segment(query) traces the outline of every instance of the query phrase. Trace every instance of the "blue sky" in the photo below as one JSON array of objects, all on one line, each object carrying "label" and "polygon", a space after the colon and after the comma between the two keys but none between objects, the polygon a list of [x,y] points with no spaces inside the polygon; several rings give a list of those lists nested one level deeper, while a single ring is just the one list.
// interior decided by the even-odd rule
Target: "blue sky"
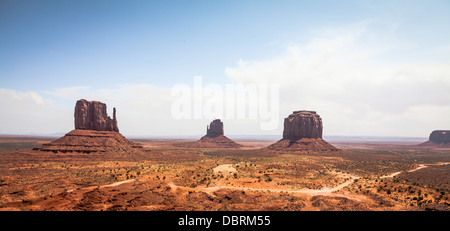
[{"label": "blue sky", "polygon": [[326,19],[335,23],[348,21],[357,16],[358,9],[346,9],[345,17],[334,12],[336,5],[343,10],[339,3],[332,6],[327,2],[305,3],[301,1],[292,1],[281,4],[271,1],[104,1],[5,1],[1,8],[1,51],[2,86],[23,90],[50,90],[56,87],[63,87],[87,83],[95,87],[124,82],[149,82],[157,84],[173,84],[184,78],[199,75],[219,81],[224,81],[224,67],[234,63],[241,58],[253,59],[268,56],[281,49],[280,45],[301,39],[305,30],[315,26],[320,26]]},{"label": "blue sky", "polygon": [[[280,117],[285,117],[292,111],[306,107],[318,110],[324,120],[328,119],[329,135],[383,135],[426,136],[434,129],[450,129],[448,118],[415,118],[416,111],[429,110],[435,113],[448,115],[450,99],[445,90],[450,88],[448,67],[450,63],[450,1],[218,1],[22,1],[2,0],[0,4],[0,87],[5,95],[1,106],[11,109],[2,119],[10,120],[8,125],[0,125],[0,133],[42,133],[65,132],[73,126],[72,117],[59,121],[56,116],[71,115],[77,97],[97,100],[96,96],[110,105],[119,107],[131,103],[108,96],[105,92],[135,99],[137,95],[135,88],[144,91],[148,88],[162,94],[150,93],[143,98],[164,98],[166,90],[179,83],[192,84],[193,76],[202,76],[204,82],[222,85],[230,83],[258,83],[258,79],[280,85],[282,103]],[[138,111],[125,107],[124,118],[151,118],[164,121],[164,114],[170,112],[162,107],[160,118],[149,111]],[[131,129],[132,121],[123,120],[122,130],[130,134],[161,134],[164,129],[153,129],[152,123],[141,129]],[[244,121],[248,127],[230,125],[230,134],[259,134],[258,126],[252,125],[252,121]],[[22,126],[20,121],[24,108],[34,106],[40,120]],[[316,76],[311,65],[304,66],[306,61],[315,59],[321,62],[315,68],[331,71],[327,77]],[[327,95],[296,91],[309,83],[314,85],[315,92],[323,91],[331,93]],[[343,128],[341,116],[355,120],[358,125],[353,129]],[[5,99],[22,99],[23,107],[9,106]],[[203,133],[203,124],[201,129],[193,131],[193,127],[186,127],[181,134]],[[401,132],[403,125],[417,123],[417,130],[408,128]],[[318,88],[322,81],[332,83],[328,89]],[[45,127],[46,121],[57,121],[52,129]],[[293,62],[294,68],[286,69],[281,63]],[[336,110],[347,105],[345,116]],[[267,134],[279,134],[283,125]],[[148,102],[148,107],[159,107],[157,102]],[[169,118],[161,125],[174,123]],[[167,134],[178,133],[174,127]],[[373,129],[375,123],[386,124]],[[291,98],[305,99],[294,103]],[[396,104],[390,106],[386,103],[396,100]],[[362,118],[354,117],[362,111]],[[347,72],[343,66],[355,71]],[[197,126],[206,122],[191,123]],[[375,114],[381,121],[370,116]],[[386,98],[378,101],[374,98]]]}]

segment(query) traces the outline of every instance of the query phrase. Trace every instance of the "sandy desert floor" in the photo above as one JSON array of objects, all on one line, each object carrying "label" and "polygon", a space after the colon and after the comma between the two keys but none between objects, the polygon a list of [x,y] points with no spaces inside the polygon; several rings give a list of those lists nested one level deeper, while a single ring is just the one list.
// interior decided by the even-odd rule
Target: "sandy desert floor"
[{"label": "sandy desert floor", "polygon": [[322,210],[450,210],[450,150],[422,148],[413,145],[346,143],[332,143],[337,147],[342,148],[341,152],[319,153],[280,153],[263,149],[274,141],[235,140],[245,147],[238,149],[206,149],[180,148],[175,145],[186,140],[135,140],[151,151],[139,156],[130,156],[125,153],[51,153],[31,150],[52,138],[20,137],[0,137],[0,210],[62,210],[91,211],[110,210],[114,211],[133,210],[188,210],[203,211],[268,210],[272,211],[285,210],[317,211]]}]

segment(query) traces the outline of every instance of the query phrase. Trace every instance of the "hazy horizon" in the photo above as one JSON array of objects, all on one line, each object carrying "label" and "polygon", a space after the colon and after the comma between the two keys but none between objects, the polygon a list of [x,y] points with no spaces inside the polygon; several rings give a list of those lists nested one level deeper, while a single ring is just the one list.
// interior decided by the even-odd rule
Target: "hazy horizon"
[{"label": "hazy horizon", "polygon": [[[366,135],[356,136],[332,135],[330,136],[323,136],[323,139],[333,142],[340,141],[344,142],[345,141],[359,140],[362,141],[378,141],[376,140],[385,141],[408,141],[423,142],[428,140],[428,136],[426,137],[402,136],[368,136]],[[197,140],[206,134],[176,135],[178,134],[166,135],[134,135],[122,134],[130,139],[150,139],[173,140]],[[225,134],[227,137],[238,140],[257,140],[276,141],[282,139],[282,134],[262,135],[255,134],[251,135],[243,135]],[[0,134],[0,137],[19,137],[54,138],[58,138],[66,134],[68,132],[61,132],[59,133],[44,134],[40,133],[18,134]]]},{"label": "hazy horizon", "polygon": [[[96,100],[107,104],[109,116],[115,106],[120,133],[130,136],[194,136],[204,134],[211,118],[175,119],[171,109],[177,97],[172,94],[174,86],[181,85],[195,88],[195,78],[200,76],[203,84],[201,90],[206,92],[211,85],[224,91],[227,85],[279,86],[279,102],[276,106],[277,128],[267,130],[261,129],[262,117],[222,117],[226,135],[282,135],[284,119],[295,110],[314,110],[322,117],[324,137],[343,136],[428,137],[432,131],[450,129],[450,30],[450,1],[204,1],[50,1],[15,1],[7,0],[0,3],[0,119],[0,134],[49,134],[66,133],[74,129],[74,106],[78,99]],[[202,102],[206,104],[211,96],[205,95]]]}]

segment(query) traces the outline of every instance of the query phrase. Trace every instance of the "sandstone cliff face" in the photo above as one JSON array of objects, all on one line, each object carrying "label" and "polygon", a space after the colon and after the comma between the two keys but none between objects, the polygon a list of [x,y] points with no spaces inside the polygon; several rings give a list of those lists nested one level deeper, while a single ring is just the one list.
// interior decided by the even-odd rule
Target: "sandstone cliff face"
[{"label": "sandstone cliff face", "polygon": [[450,148],[450,130],[436,130],[432,132],[429,137],[429,140],[421,144],[419,144],[419,146],[433,148]]},{"label": "sandstone cliff face", "polygon": [[289,115],[284,121],[283,139],[296,140],[303,138],[322,138],[322,132],[323,128],[322,121],[319,115],[314,111],[294,111],[293,114]]},{"label": "sandstone cliff face", "polygon": [[450,143],[450,130],[436,130],[432,132],[429,137],[429,141],[440,144],[445,143]]},{"label": "sandstone cliff face", "polygon": [[106,131],[111,131],[120,132],[117,125],[116,112],[116,108],[113,109],[113,120],[107,114],[107,109],[106,104],[102,103],[98,101],[89,101],[82,99],[77,101],[74,114],[75,120],[75,129],[87,130]]},{"label": "sandstone cliff face", "polygon": [[220,119],[216,119],[210,123],[209,128],[207,125],[207,132],[206,136],[210,137],[212,138],[217,137],[221,135],[224,135],[223,123]]},{"label": "sandstone cliff face", "polygon": [[125,138],[124,136],[117,132],[111,131],[104,131],[86,130],[76,129],[66,134],[62,137],[58,139],[47,144],[43,144],[40,148],[33,149],[36,150],[59,153],[74,152],[82,153],[103,152],[110,152],[110,151],[118,153],[123,152],[134,152],[138,151],[143,150],[142,146],[131,141]]},{"label": "sandstone cliff face", "polygon": [[103,152],[120,154],[123,153],[141,153],[145,152],[142,146],[127,139],[120,134],[117,126],[116,111],[114,107],[112,120],[107,114],[106,109],[106,104],[96,101],[89,101],[82,99],[77,101],[74,114],[75,118],[75,129],[58,139],[47,144],[43,144],[40,148],[35,148],[34,150],[58,153],[75,152],[82,153]]},{"label": "sandstone cliff face", "polygon": [[322,135],[323,127],[321,117],[314,111],[294,111],[293,114],[289,115],[284,121],[283,139],[267,147],[268,149],[283,152],[302,152],[300,153],[337,151],[340,150],[322,139]]}]

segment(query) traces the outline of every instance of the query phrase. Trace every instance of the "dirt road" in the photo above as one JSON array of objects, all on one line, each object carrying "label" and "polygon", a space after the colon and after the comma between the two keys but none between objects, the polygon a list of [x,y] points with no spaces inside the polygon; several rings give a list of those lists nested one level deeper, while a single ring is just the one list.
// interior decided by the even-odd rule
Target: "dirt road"
[{"label": "dirt road", "polygon": [[429,164],[418,164],[420,165],[416,168],[411,170],[405,171],[401,171],[397,172],[387,175],[381,176],[380,179],[389,178],[391,178],[404,172],[413,172],[421,169],[426,168],[433,165],[439,165],[437,166],[450,164],[450,162],[443,162],[445,163]]},{"label": "dirt road", "polygon": [[[342,183],[332,188],[324,187],[320,189],[310,189],[306,188],[297,190],[287,189],[275,189],[259,188],[243,187],[223,185],[216,186],[210,187],[197,187],[193,188],[189,187],[175,185],[172,181],[167,184],[174,190],[180,188],[192,191],[201,191],[209,194],[215,196],[211,193],[223,189],[230,189],[234,190],[255,191],[265,192],[288,193],[295,193],[306,194],[312,196],[322,195],[325,196],[339,196],[360,201],[366,197],[362,195],[351,195],[344,193],[335,193],[351,184],[360,177],[348,174],[338,174],[337,177],[350,178]],[[91,189],[99,187],[113,187],[139,180],[140,179],[128,179],[130,180],[125,180],[106,185],[98,186],[93,186],[71,190],[66,191],[71,192],[75,190],[86,189]],[[220,165],[214,168],[214,172],[219,173],[217,172],[232,173],[237,171],[233,168],[231,164],[223,164],[225,165]],[[420,164],[417,168],[410,170],[405,172],[413,172],[421,169],[426,168],[432,165],[445,165],[450,164],[450,162],[444,162],[446,163],[428,164]],[[391,178],[406,171],[400,171],[387,175],[379,177],[381,178]]]},{"label": "dirt road", "polygon": [[260,188],[242,187],[222,185],[223,186],[205,187],[199,187],[193,188],[181,186],[178,186],[171,182],[168,185],[173,189],[181,188],[189,190],[205,192],[212,195],[211,193],[218,190],[223,189],[228,189],[250,191],[270,192],[285,193],[295,193],[306,194],[312,196],[320,195],[329,196],[331,195],[336,196],[346,197],[350,199],[358,200],[359,201],[366,197],[364,196],[350,195],[344,194],[340,194],[334,193],[353,183],[353,182],[360,177],[347,174],[343,174],[339,177],[346,177],[350,178],[350,179],[341,184],[338,185],[332,188],[324,187],[321,189],[308,189],[308,188],[296,190],[288,189],[274,189]]},{"label": "dirt road", "polygon": [[232,168],[232,164],[223,164],[218,166],[213,169],[214,173],[226,173],[230,174],[238,171],[233,167]]},{"label": "dirt road", "polygon": [[127,183],[139,180],[137,177],[136,179],[132,179],[116,182],[108,185],[96,186],[91,186],[82,188],[67,190],[67,192],[71,192],[76,190],[85,189],[101,188],[106,187],[114,187]]}]

